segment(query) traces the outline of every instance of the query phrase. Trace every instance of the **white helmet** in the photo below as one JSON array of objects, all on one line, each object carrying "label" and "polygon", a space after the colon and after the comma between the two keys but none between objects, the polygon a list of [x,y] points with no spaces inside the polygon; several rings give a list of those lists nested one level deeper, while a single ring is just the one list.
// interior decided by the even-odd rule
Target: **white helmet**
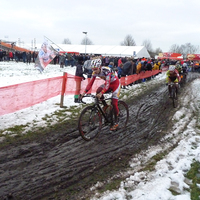
[{"label": "white helmet", "polygon": [[170,65],[169,67],[169,71],[175,71],[175,66],[174,65]]},{"label": "white helmet", "polygon": [[183,63],[183,67],[187,67],[187,64],[185,63]]},{"label": "white helmet", "polygon": [[101,67],[101,63],[102,65],[101,59],[95,59],[91,61],[91,69],[97,69]]}]

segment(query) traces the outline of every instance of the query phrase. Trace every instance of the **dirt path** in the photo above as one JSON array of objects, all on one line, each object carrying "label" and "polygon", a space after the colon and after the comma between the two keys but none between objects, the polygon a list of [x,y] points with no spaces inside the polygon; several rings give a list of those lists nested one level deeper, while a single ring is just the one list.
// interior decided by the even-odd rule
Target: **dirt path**
[{"label": "dirt path", "polygon": [[164,134],[168,127],[172,115],[175,111],[172,107],[171,103],[167,96],[167,87],[162,85],[150,90],[138,99],[133,99],[128,101],[130,114],[130,120],[126,130],[112,133],[109,131],[103,133],[95,140],[88,142],[84,141],[80,136],[76,128],[62,127],[43,136],[32,141],[26,140],[1,148],[0,153],[0,173],[1,177],[0,186],[0,199],[5,199],[9,196],[12,199],[38,200],[39,199],[65,199],[72,200],[81,198],[86,190],[98,181],[105,179],[126,167],[131,156],[136,152],[159,140]]}]

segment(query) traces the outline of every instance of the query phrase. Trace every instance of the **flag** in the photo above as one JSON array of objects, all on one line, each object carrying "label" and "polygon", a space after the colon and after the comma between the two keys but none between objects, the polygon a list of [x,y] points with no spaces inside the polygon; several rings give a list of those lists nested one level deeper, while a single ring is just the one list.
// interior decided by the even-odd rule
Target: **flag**
[{"label": "flag", "polygon": [[40,50],[39,51],[38,55],[35,61],[35,68],[39,70],[40,72],[41,73],[42,73],[45,67],[53,60],[57,53],[57,52],[52,46],[48,44],[48,41],[44,41],[42,45]]}]

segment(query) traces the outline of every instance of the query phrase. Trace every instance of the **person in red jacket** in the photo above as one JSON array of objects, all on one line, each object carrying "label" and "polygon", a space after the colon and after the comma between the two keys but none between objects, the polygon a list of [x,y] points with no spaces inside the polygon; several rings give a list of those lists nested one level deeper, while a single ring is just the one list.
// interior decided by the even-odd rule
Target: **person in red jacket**
[{"label": "person in red jacket", "polygon": [[[121,86],[119,80],[117,73],[108,67],[101,66],[102,62],[101,63],[101,59],[96,59],[91,61],[91,67],[93,72],[92,75],[91,79],[82,95],[81,94],[81,98],[90,90],[96,78],[96,77],[100,77],[101,79],[105,80],[105,83],[98,88],[96,92],[96,96],[100,99],[104,99],[104,96],[103,96],[105,93],[112,92],[112,105],[114,110],[115,118],[115,123],[111,128],[112,131],[117,129],[118,125],[118,119],[119,111],[118,104],[118,100],[120,93]],[[105,101],[102,101],[102,102],[104,106],[103,110],[105,111],[108,106]]]}]

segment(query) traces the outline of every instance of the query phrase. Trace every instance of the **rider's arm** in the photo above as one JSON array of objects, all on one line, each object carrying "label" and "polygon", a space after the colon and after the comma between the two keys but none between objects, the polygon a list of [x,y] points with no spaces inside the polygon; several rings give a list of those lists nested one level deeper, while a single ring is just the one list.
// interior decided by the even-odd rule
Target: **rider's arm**
[{"label": "rider's arm", "polygon": [[181,78],[177,70],[175,70],[175,72],[179,82],[181,81]]},{"label": "rider's arm", "polygon": [[86,88],[82,95],[84,96],[91,88],[96,78],[96,76],[92,76],[90,81],[86,87]]},{"label": "rider's arm", "polygon": [[166,83],[170,82],[169,81],[169,78],[170,74],[169,73],[169,69],[166,73]]}]

